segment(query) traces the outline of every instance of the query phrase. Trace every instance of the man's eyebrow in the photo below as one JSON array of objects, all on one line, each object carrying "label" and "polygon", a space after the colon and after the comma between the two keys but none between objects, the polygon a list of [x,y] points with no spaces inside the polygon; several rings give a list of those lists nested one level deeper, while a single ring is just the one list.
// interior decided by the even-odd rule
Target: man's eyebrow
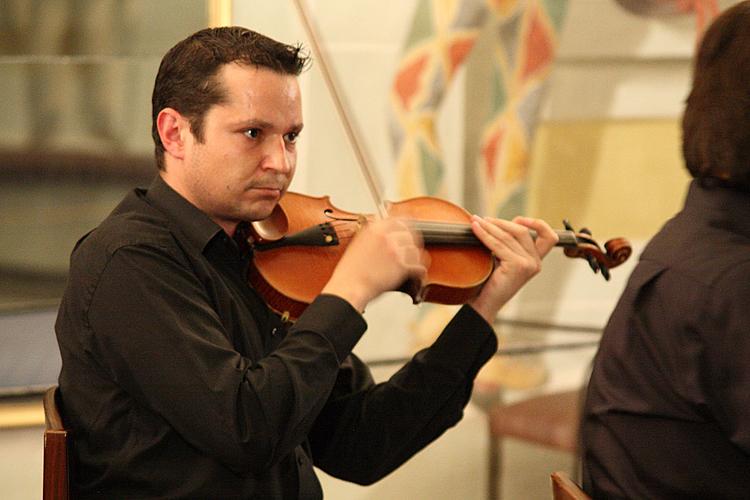
[{"label": "man's eyebrow", "polygon": [[[255,128],[260,129],[266,129],[273,128],[274,125],[270,122],[260,119],[239,119],[235,121],[234,127],[247,129]],[[289,130],[299,133],[303,128],[305,124],[301,123],[296,123],[289,127]]]},{"label": "man's eyebrow", "polygon": [[260,119],[238,119],[235,123],[238,128],[269,128],[273,126],[270,122]]}]

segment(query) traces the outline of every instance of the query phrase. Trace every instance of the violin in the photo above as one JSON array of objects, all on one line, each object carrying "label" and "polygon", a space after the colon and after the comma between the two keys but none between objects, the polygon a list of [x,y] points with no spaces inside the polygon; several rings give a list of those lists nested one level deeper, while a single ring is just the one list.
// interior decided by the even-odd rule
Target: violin
[{"label": "violin", "polygon": [[[248,273],[250,283],[272,309],[282,315],[283,320],[296,320],[324,288],[350,241],[375,216],[344,211],[334,206],[328,196],[315,197],[288,191],[268,218],[252,223],[248,240],[253,251],[253,258]],[[495,258],[473,233],[470,222],[471,215],[465,209],[446,200],[424,196],[385,204],[387,215],[401,218],[421,235],[430,263],[422,281],[409,280],[397,290],[409,295],[414,303],[463,304],[476,295],[495,268]],[[601,272],[605,279],[610,279],[609,270],[625,262],[632,253],[631,245],[623,237],[607,241],[602,249],[586,229],[575,233],[566,221],[566,229],[556,231],[559,238],[557,246],[562,247],[566,256],[586,260],[594,272]]]},{"label": "violin", "polygon": [[[374,216],[343,211],[334,206],[328,197],[313,197],[288,191],[269,217],[252,223],[248,242],[253,251],[253,258],[248,270],[248,280],[270,307],[282,316],[285,321],[297,319],[325,286],[352,238]],[[385,201],[380,192],[372,164],[347,110],[336,80],[318,41],[316,30],[302,0],[293,0],[337,112],[377,208],[379,217],[399,216],[421,234],[430,261],[425,278],[418,282],[410,279],[398,289],[411,297],[414,303],[462,304],[477,294],[495,268],[495,257],[475,236],[470,226],[470,214],[461,207],[442,199],[431,197],[418,197],[396,202]],[[565,230],[557,231],[559,243],[567,256],[584,258],[594,271],[609,279],[609,270],[625,262],[632,252],[629,242],[621,238],[609,240],[602,250],[586,229],[575,232],[566,221]]]}]

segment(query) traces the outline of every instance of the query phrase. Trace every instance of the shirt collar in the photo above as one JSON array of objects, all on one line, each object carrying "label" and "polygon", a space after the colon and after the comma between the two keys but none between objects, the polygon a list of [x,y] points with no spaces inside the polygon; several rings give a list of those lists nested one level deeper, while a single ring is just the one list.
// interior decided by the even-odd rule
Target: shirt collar
[{"label": "shirt collar", "polygon": [[203,212],[175,191],[158,174],[147,190],[146,197],[148,202],[168,216],[176,228],[180,230],[188,240],[192,244],[202,252],[208,243],[219,234],[223,232],[222,228],[212,220]]},{"label": "shirt collar", "polygon": [[694,179],[691,183],[686,200],[686,211],[694,211],[702,217],[708,219],[712,224],[727,228],[744,236],[750,237],[750,193],[742,190],[713,183],[709,183]]}]

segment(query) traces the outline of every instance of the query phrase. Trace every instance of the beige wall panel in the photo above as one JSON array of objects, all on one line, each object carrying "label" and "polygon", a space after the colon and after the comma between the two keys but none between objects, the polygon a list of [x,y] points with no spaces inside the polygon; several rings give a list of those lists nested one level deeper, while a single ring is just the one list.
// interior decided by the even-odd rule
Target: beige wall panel
[{"label": "beige wall panel", "polygon": [[557,221],[567,217],[576,225],[585,225],[601,237],[625,236],[635,240],[649,238],[681,207],[688,178],[681,159],[679,122],[672,120],[592,121],[574,122],[548,122],[540,126],[532,156],[529,209],[531,213],[550,221]]},{"label": "beige wall panel", "polygon": [[[637,58],[644,59],[677,58],[689,59],[692,55],[695,39],[695,17],[691,15],[671,15],[656,17],[641,16],[633,14],[623,8],[614,0],[569,0],[568,14],[561,36],[560,58],[564,59],[577,58],[597,59],[606,58]],[[721,9],[736,4],[739,0],[718,0]]]},{"label": "beige wall panel", "polygon": [[692,52],[695,22],[691,16],[668,16],[657,18],[634,15],[625,10],[615,0],[570,0],[568,14],[561,36],[560,57],[564,59],[569,58],[582,58],[593,59],[618,57],[650,58],[671,57],[689,58]]},{"label": "beige wall panel", "polygon": [[404,36],[410,27],[413,13],[417,5],[418,0],[358,0],[352,1],[330,0],[306,0],[321,34],[329,44],[342,43],[356,43],[401,46]]},{"label": "beige wall panel", "polygon": [[600,61],[558,62],[553,71],[542,111],[542,119],[550,121],[601,119],[658,118],[676,118],[682,114],[685,99],[690,90],[691,70],[687,61],[673,60],[634,61]]}]

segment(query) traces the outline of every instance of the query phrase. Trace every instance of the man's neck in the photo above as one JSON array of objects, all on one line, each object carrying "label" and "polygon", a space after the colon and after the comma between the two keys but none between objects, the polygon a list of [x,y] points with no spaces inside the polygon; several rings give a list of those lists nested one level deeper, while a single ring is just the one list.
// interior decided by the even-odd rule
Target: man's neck
[{"label": "man's neck", "polygon": [[177,193],[194,206],[203,212],[223,230],[229,237],[233,237],[239,222],[220,219],[207,212],[200,206],[196,202],[181,182],[176,178],[168,173],[168,170],[160,170],[159,174],[164,182]]}]

